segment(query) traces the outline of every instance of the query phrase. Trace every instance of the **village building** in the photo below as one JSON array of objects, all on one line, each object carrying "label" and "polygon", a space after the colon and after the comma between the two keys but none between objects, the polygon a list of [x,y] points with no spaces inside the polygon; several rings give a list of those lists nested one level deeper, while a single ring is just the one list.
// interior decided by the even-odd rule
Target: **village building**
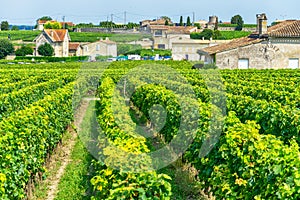
[{"label": "village building", "polygon": [[91,43],[82,44],[81,46],[82,50],[82,56],[92,56],[92,60],[93,59],[97,56],[108,56],[117,57],[117,46],[116,42],[112,41],[107,38],[105,40],[101,39],[98,41]]},{"label": "village building", "polygon": [[110,56],[117,57],[117,44],[107,38],[105,40],[101,39],[99,41],[88,43],[75,43],[71,42],[71,39],[67,29],[44,29],[42,33],[38,36],[36,38],[34,41],[36,44],[34,55],[39,56],[37,49],[40,47],[38,46],[48,43],[53,47],[54,51],[54,56],[57,57],[80,56],[89,56],[93,58],[97,56]]},{"label": "village building", "polygon": [[180,39],[190,39],[190,34],[197,31],[197,27],[193,27],[191,26],[187,27],[183,26],[167,26],[155,25],[151,25],[150,27],[150,31],[153,37],[153,48],[156,49],[172,49],[172,41]]},{"label": "village building", "polygon": [[265,14],[257,14],[257,31],[246,37],[236,39],[228,43],[205,48],[198,51],[201,60],[205,61],[207,63],[214,63],[221,69],[249,69],[253,68],[258,69],[294,69],[299,68],[300,48],[300,20],[286,20],[267,28],[267,18]]},{"label": "village building", "polygon": [[35,56],[39,56],[38,51],[37,51],[40,45],[42,45],[46,43],[48,43],[53,47],[54,51],[54,56],[57,57],[68,57],[69,55],[69,48],[70,36],[67,29],[44,29],[42,33],[35,38],[34,41],[36,44],[36,46],[34,54]]}]

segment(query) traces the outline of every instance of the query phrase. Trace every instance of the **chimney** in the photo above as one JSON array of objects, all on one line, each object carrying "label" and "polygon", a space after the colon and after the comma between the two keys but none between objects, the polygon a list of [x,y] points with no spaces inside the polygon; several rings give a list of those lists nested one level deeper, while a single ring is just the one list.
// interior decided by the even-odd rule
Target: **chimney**
[{"label": "chimney", "polygon": [[258,14],[256,15],[257,19],[257,28],[256,32],[257,31],[259,35],[260,36],[267,34],[267,18],[265,13],[261,13],[263,14]]}]

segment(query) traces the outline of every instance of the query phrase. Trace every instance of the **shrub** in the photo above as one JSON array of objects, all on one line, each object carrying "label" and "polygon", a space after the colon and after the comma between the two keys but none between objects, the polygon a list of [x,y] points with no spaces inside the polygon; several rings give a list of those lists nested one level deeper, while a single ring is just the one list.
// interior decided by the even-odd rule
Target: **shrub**
[{"label": "shrub", "polygon": [[27,46],[23,46],[19,49],[15,51],[17,52],[15,52],[16,56],[21,56],[32,55],[33,53],[33,49],[31,47]]},{"label": "shrub", "polygon": [[0,40],[0,59],[2,59],[6,57],[8,55],[14,52],[14,48],[11,42],[7,40]]},{"label": "shrub", "polygon": [[54,50],[52,46],[50,44],[46,43],[42,45],[41,44],[38,48],[38,51],[39,55],[46,56],[53,56],[54,54]]}]

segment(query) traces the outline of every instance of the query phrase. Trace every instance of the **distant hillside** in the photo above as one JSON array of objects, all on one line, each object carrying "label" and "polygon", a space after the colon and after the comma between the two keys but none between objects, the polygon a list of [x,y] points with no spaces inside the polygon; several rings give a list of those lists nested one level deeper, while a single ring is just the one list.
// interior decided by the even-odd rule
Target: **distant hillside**
[{"label": "distant hillside", "polygon": [[10,30],[12,27],[12,26],[16,26],[20,29],[18,30],[33,30],[34,28],[34,26],[28,25],[9,25]]}]

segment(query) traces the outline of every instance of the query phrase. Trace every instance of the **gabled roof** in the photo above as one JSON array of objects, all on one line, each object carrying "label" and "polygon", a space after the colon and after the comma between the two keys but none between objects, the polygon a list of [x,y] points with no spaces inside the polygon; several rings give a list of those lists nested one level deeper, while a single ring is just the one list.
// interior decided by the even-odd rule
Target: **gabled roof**
[{"label": "gabled roof", "polygon": [[69,50],[77,50],[80,45],[80,43],[69,43]]},{"label": "gabled roof", "polygon": [[[66,35],[68,35],[68,30],[66,29],[44,29],[44,33],[46,33],[49,38],[54,42],[63,42]],[[70,41],[70,38],[69,39]]]},{"label": "gabled roof", "polygon": [[[267,37],[285,38],[294,37],[299,37],[300,39],[300,20],[286,20],[268,28]],[[240,47],[247,46],[253,44],[259,43],[265,39],[259,38],[257,33],[254,33],[250,35],[250,36],[237,39],[231,41],[231,42],[214,46],[205,48],[201,50],[201,52],[205,52],[209,54],[213,54],[221,52],[226,51]]]},{"label": "gabled roof", "polygon": [[300,20],[285,20],[287,21],[283,21],[273,26],[268,29],[268,33],[270,37],[300,37]]},{"label": "gabled roof", "polygon": [[232,42],[222,44],[209,47],[204,48],[200,51],[206,52],[209,54],[213,54],[221,52],[230,50],[235,49],[239,47],[247,46],[249,45],[258,43],[262,41],[263,39],[247,37],[243,37],[243,38],[236,39],[231,41]]},{"label": "gabled roof", "polygon": [[193,32],[197,30],[197,27],[189,26],[185,27],[187,26],[165,26],[155,25],[151,25],[150,28],[152,30],[167,30],[167,33],[172,33],[187,34],[191,34],[189,33]]}]

